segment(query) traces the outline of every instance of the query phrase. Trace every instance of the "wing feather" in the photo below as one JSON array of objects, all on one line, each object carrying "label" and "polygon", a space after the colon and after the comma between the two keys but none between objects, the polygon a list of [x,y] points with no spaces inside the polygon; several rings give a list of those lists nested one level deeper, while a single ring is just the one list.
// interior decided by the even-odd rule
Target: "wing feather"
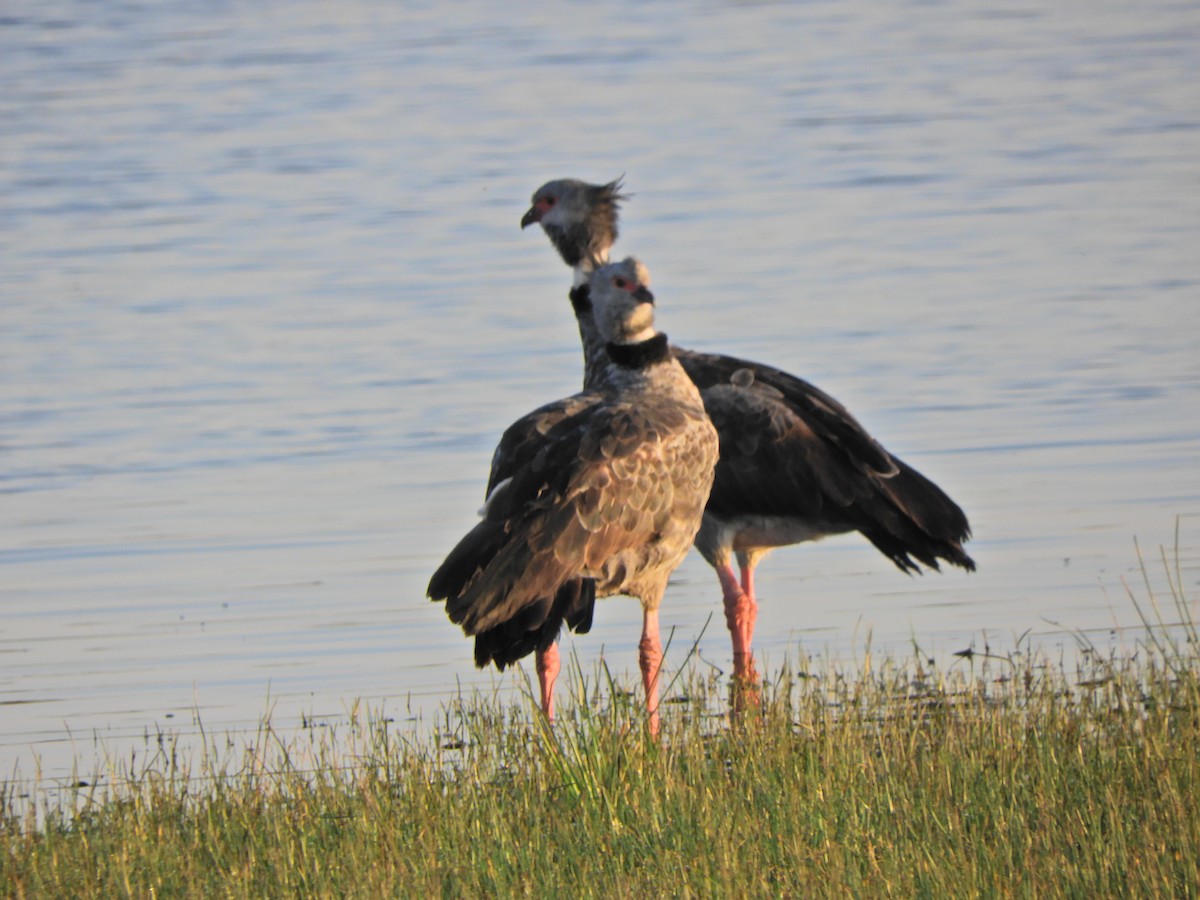
[{"label": "wing feather", "polygon": [[[836,531],[859,530],[903,571],[919,571],[912,557],[936,570],[940,558],[972,570],[975,564],[960,546],[971,534],[965,514],[939,487],[880,446],[838,402],[806,382],[772,368],[731,358],[677,351],[690,375],[710,384],[701,390],[705,406],[719,434],[722,448],[707,511],[719,517],[802,517]],[[727,373],[727,381],[716,381],[717,375]]]},{"label": "wing feather", "polygon": [[[507,663],[555,638],[563,621],[589,627],[594,597],[623,590],[638,568],[637,554],[667,529],[676,513],[671,473],[685,450],[662,438],[673,416],[661,414],[670,405],[654,408],[655,419],[634,405],[594,391],[537,409],[506,430],[493,459],[486,516],[453,550],[430,582],[430,597],[446,601],[448,615],[470,635],[485,636],[477,645],[477,660]],[[688,534],[682,544],[684,552],[693,535]],[[707,498],[706,482],[698,505]]]}]

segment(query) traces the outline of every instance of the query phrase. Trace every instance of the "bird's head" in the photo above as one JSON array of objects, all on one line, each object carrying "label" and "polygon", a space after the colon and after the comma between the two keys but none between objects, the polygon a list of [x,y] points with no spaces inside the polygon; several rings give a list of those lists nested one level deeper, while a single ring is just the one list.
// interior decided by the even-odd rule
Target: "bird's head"
[{"label": "bird's head", "polygon": [[618,236],[617,222],[620,203],[630,196],[621,192],[622,186],[620,177],[606,184],[592,184],[576,179],[564,178],[548,182],[533,193],[530,207],[521,219],[522,230],[535,222],[540,224],[566,264],[573,267],[583,267],[589,270],[608,261],[609,250]]},{"label": "bird's head", "polygon": [[599,266],[591,275],[590,290],[595,322],[604,340],[618,344],[639,343],[655,336],[654,317],[654,297],[649,288],[649,272],[639,260],[629,257],[622,261]]}]

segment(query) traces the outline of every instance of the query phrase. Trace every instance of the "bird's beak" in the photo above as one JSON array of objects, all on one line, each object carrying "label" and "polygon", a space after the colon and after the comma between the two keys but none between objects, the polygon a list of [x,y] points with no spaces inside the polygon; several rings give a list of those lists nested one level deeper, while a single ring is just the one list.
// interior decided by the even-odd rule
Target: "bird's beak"
[{"label": "bird's beak", "polygon": [[541,212],[537,206],[532,206],[524,215],[520,221],[521,229],[523,230],[530,225],[541,221]]},{"label": "bird's beak", "polygon": [[632,294],[633,297],[640,302],[653,305],[655,301],[652,292],[647,288],[643,286],[639,286]]}]

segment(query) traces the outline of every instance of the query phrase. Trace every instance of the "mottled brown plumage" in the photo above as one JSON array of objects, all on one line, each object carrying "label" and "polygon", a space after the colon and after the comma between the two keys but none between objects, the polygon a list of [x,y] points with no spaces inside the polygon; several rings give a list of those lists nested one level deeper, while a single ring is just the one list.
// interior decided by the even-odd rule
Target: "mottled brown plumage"
[{"label": "mottled brown plumage", "polygon": [[[775,547],[858,530],[902,571],[920,572],[919,563],[938,570],[940,559],[973,571],[975,564],[961,547],[971,533],[965,514],[941,489],[877,443],[842,405],[812,384],[773,367],[732,357],[671,347],[673,354],[700,390],[706,408],[720,436],[720,462],[696,546],[718,573],[734,648],[735,673],[744,680],[756,679],[750,648],[757,605],[752,576],[758,560]],[[545,219],[547,211],[554,210],[554,230],[546,232],[566,264],[576,267],[576,282],[570,294],[585,354],[585,388],[597,387],[607,376],[601,339],[592,318],[586,286],[581,286],[580,269],[591,256],[605,257],[616,234],[616,203],[595,201],[604,187],[562,178],[540,187],[521,226]],[[735,555],[741,571],[740,580],[731,567]]]},{"label": "mottled brown plumage", "polygon": [[[640,599],[645,612],[642,660],[652,724],[656,726],[656,680],[661,651],[657,644],[657,612],[670,574],[683,559],[699,528],[717,457],[717,438],[695,386],[668,352],[666,338],[655,331],[645,268],[632,259],[598,268],[590,281],[599,338],[610,338],[608,377],[593,389],[541,407],[510,426],[494,454],[483,520],[461,540],[430,580],[429,597],[445,601],[449,617],[476,639],[476,663],[502,666],[531,651],[539,653],[539,674],[557,665],[546,661],[563,622],[583,632],[591,622],[591,603],[597,595],[626,594]],[[550,714],[553,674],[543,678],[543,702]]]}]

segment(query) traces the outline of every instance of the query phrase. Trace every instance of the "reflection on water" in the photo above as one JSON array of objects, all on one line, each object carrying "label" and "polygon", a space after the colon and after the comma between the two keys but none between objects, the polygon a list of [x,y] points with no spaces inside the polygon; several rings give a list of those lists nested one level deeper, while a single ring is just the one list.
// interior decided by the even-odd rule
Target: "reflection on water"
[{"label": "reflection on water", "polygon": [[[568,277],[540,235],[516,228],[530,190],[551,176],[627,177],[631,199],[618,251],[639,253],[653,269],[662,323],[678,343],[766,360],[816,381],[846,403],[882,441],[946,488],[971,514],[980,573],[906,578],[855,536],[776,553],[761,569],[760,652],[770,666],[804,653],[852,654],[866,639],[903,653],[911,638],[939,659],[987,635],[998,645],[1031,628],[1051,647],[1135,621],[1118,581],[1134,562],[1131,540],[1169,542],[1176,515],[1192,547],[1200,500],[1200,360],[1197,356],[1200,120],[1195,93],[1200,16],[1193,7],[979,10],[953,19],[943,8],[836,4],[711,6],[701,17],[678,5],[494,11],[481,4],[454,10],[297,3],[238,8],[71,4],[6,10],[0,21],[0,325],[0,716],[0,767],[58,777],[93,758],[96,738],[117,755],[163,728],[251,729],[259,717],[340,716],[359,697],[402,721],[430,718],[461,684],[521,689],[522,680],[472,669],[469,644],[422,595],[428,574],[472,519],[498,432],[521,412],[576,389],[581,365],[564,294]],[[677,574],[662,617],[684,648],[700,635],[701,658],[728,667],[713,575],[694,556]],[[586,669],[602,653],[614,671],[634,670],[638,605],[607,601],[592,636],[568,643]]]}]

